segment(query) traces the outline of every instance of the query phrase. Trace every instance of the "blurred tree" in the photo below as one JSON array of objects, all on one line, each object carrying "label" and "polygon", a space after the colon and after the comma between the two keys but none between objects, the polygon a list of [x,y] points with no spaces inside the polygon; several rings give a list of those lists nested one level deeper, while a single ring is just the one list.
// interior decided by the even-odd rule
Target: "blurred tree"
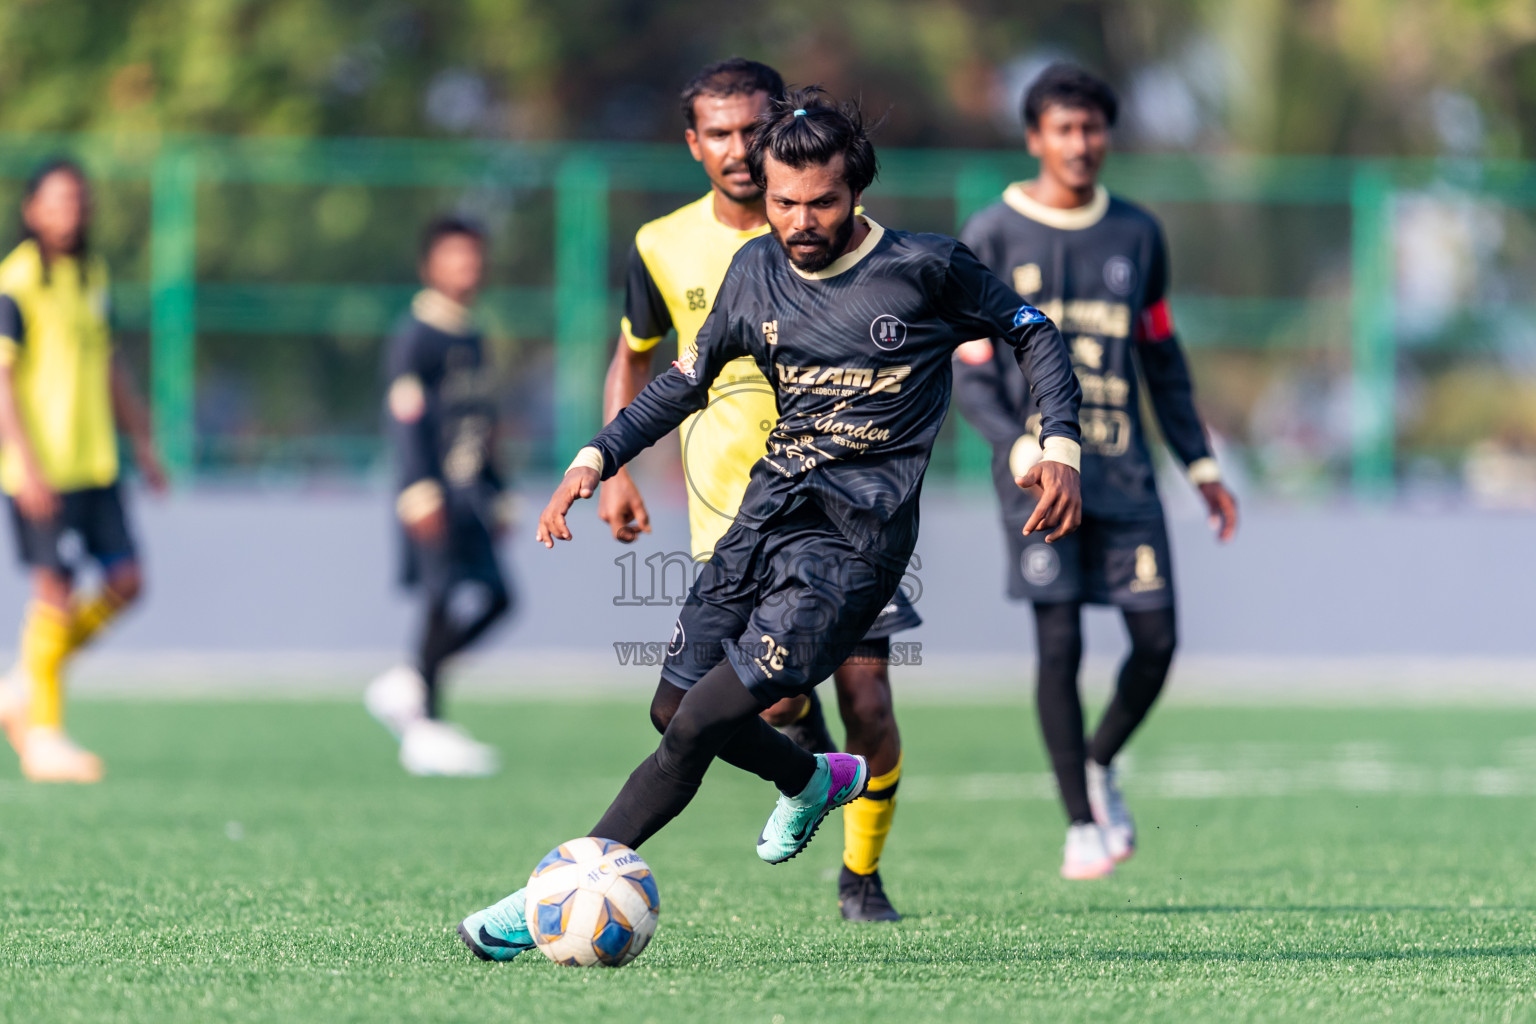
[{"label": "blurred tree", "polygon": [[750,15],[701,0],[568,0],[558,5],[522,0],[364,3],[334,0],[12,0],[0,7],[0,129],[598,138],[674,138],[679,128],[671,97],[693,67],[736,51],[770,60],[796,82],[820,82],[893,114],[884,131],[887,144],[996,145],[1010,141],[1019,93],[1029,73],[1052,57],[1074,57],[1104,71],[1127,95],[1126,143],[1141,148],[1219,147],[1262,152],[1358,153],[1531,152],[1536,141],[1536,6],[1524,0],[1042,0],[1023,8],[1006,0],[777,0]]}]

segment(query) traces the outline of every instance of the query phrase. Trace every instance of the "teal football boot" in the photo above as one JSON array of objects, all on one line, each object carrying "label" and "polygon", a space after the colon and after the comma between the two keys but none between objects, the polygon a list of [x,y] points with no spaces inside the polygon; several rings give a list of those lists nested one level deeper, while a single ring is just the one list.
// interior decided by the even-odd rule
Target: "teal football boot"
[{"label": "teal football boot", "polygon": [[521,889],[499,902],[464,919],[458,926],[458,936],[480,960],[504,962],[512,960],[521,953],[533,949],[536,945],[526,924],[526,889]]},{"label": "teal football boot", "polygon": [[821,822],[829,812],[859,797],[865,790],[869,777],[867,763],[862,756],[839,753],[816,754],[817,767],[805,789],[793,797],[780,793],[775,807],[758,840],[757,849],[760,858],[769,863],[781,863],[793,858],[810,842]]}]

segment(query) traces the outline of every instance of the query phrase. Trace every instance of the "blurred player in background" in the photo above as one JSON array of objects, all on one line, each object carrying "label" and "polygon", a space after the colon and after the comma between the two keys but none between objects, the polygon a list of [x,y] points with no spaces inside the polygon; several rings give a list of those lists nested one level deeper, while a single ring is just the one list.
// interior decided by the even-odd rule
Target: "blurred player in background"
[{"label": "blurred player in background", "polygon": [[[734,58],[704,67],[684,88],[681,95],[690,152],[702,165],[712,187],[704,197],[640,228],[629,256],[625,316],[604,389],[605,423],[631,402],[649,380],[653,351],[670,329],[677,329],[680,356],[688,351],[713,304],[732,258],[744,243],[769,232],[762,190],[752,182],[746,163],[747,140],[757,117],[785,92],[781,75],[761,63]],[[901,748],[889,683],[890,636],[922,621],[900,591],[834,677],[849,752],[867,756],[873,776],[867,794],[844,811],[845,851],[839,882],[839,905],[844,918],[865,921],[899,920],[884,890],[877,866],[894,818],[894,798],[901,772]],[[689,418],[680,429],[694,559],[705,562],[735,517],[753,465],[762,457],[778,411],[773,390],[750,356],[730,361],[712,385],[707,407]],[[599,514],[626,544],[650,529],[647,510],[627,469],[622,468],[600,488]],[[773,705],[764,716],[814,754],[836,750],[813,690]]]},{"label": "blurred player in background", "polygon": [[[109,284],[106,263],[89,249],[91,197],[83,171],[71,162],[55,160],[39,169],[25,185],[22,241],[0,264],[0,484],[7,495],[19,556],[30,572],[32,597],[21,633],[20,656],[0,699],[0,721],[20,756],[23,774],[31,780],[88,783],[102,778],[102,760],[74,743],[64,730],[63,672],[66,662],[139,596],[143,578],[119,489],[118,427],[131,439],[136,464],[153,490],[164,490],[165,480],[152,440],[148,414],[113,349],[109,319]],[[100,568],[102,582],[92,593],[76,590],[77,574],[90,561]]]},{"label": "blurred player in background", "polygon": [[[1011,352],[986,340],[972,341],[957,351],[956,388],[963,412],[993,446],[993,473],[1009,545],[1009,594],[1034,603],[1038,643],[1038,714],[1069,821],[1062,875],[1073,880],[1103,877],[1135,851],[1136,831],[1117,784],[1114,758],[1147,714],[1165,682],[1176,644],[1175,602],[1166,528],[1140,412],[1138,363],[1164,436],[1204,499],[1223,543],[1237,528],[1236,502],[1224,485],[1193,402],[1190,374],[1174,331],[1167,299],[1168,261],[1161,227],[1148,211],[1110,195],[1098,182],[1118,104],[1109,86],[1076,66],[1050,66],[1029,89],[1023,102],[1029,152],[1039,160],[1038,178],[1009,186],[1001,201],[973,216],[961,237],[990,268],[1054,320],[1068,341],[1083,394],[1083,528],[1054,546],[1020,532],[1036,500],[1014,483],[1040,456],[1038,409],[1020,377],[1010,369]],[[1086,602],[1120,607],[1131,642],[1114,695],[1092,739],[1085,741],[1078,678],[1082,650],[1081,607]]]},{"label": "blurred player in background", "polygon": [[[1004,338],[1040,400],[1045,455],[1022,482],[1045,487],[1029,526],[1065,536],[1078,522],[1078,387],[1060,334],[951,237],[887,230],[855,211],[878,163],[856,106],[831,104],[814,88],[774,101],[751,137],[746,160],[765,199],[773,237],[752,239],[734,257],[696,342],[578,454],[541,516],[538,537],[547,546],[571,538],[565,513],[629,460],[708,405],[713,382],[735,361],[747,356],[772,377],[779,410],[763,456],[754,463],[736,518],[694,583],[676,625],[650,714],[663,733],[658,749],[635,769],[590,835],[637,848],[686,808],[716,757],[773,783],[780,796],[757,840],[758,856],[780,864],[802,851],[826,813],[860,795],[871,773],[863,756],[809,753],[764,722],[759,712],[783,697],[807,692],[845,661],[896,594],[917,540],[920,487],[951,397],[951,355],[962,341],[987,334]],[[459,935],[481,959],[509,960],[533,946],[521,890],[462,921]]]},{"label": "blurred player in background", "polygon": [[442,720],[440,680],[445,661],[471,644],[511,609],[510,591],[495,550],[504,526],[503,485],[494,465],[498,396],[470,310],[482,281],[486,246],[481,228],[465,219],[444,216],[427,225],[420,250],[420,273],[424,285],[386,347],[388,433],[394,450],[398,486],[394,508],[403,532],[403,583],[419,592],[422,618],[414,661],[387,671],[369,686],[364,700],[369,711],[400,740],[400,761],[407,771],[419,775],[483,776],[498,769],[497,751]]}]

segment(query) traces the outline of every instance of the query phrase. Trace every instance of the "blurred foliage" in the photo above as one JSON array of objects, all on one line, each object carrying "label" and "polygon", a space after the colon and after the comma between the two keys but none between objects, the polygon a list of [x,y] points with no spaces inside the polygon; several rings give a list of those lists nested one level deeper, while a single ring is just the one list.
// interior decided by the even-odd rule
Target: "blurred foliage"
[{"label": "blurred foliage", "polygon": [[1536,151],[1536,7],[1522,0],[1044,0],[1023,6],[1009,0],[783,0],[745,10],[697,0],[567,0],[559,5],[522,0],[363,3],[353,0],[8,0],[0,9],[0,130],[484,136],[522,138],[673,138],[679,127],[673,96],[691,69],[733,52],[769,60],[795,82],[822,82],[839,94],[860,94],[873,110],[890,112],[884,140],[899,145],[996,145],[1009,140],[1019,91],[1030,73],[1051,57],[1072,57],[1102,70],[1120,85],[1127,101],[1125,143],[1144,148],[1202,146],[1263,152],[1520,155]]}]

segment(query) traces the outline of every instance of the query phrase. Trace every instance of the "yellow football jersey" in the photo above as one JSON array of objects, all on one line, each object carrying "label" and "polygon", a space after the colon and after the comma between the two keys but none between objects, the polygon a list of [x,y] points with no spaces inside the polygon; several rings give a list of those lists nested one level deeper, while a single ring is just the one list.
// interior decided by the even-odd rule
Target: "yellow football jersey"
[{"label": "yellow football jersey", "polygon": [[[0,262],[0,365],[11,366],[20,416],[47,483],[64,492],[111,485],[118,477],[119,465],[110,387],[112,349],[108,319],[108,274],[104,261],[91,257],[82,272],[82,263],[72,258],[58,258],[45,268],[36,242],[27,240]],[[14,450],[0,450],[0,487],[14,495],[21,484],[21,464]]]},{"label": "yellow football jersey", "polygon": [[[633,350],[643,352],[653,348],[671,327],[677,329],[680,357],[692,345],[711,308],[733,256],[743,243],[767,233],[768,226],[742,232],[721,224],[714,216],[712,193],[638,229],[629,262],[625,314],[620,326],[625,340]],[[753,465],[765,454],[767,436],[778,418],[774,392],[750,356],[731,361],[711,386],[709,404],[680,426],[683,469],[687,481],[692,552],[695,558],[707,558],[735,517]]]}]

